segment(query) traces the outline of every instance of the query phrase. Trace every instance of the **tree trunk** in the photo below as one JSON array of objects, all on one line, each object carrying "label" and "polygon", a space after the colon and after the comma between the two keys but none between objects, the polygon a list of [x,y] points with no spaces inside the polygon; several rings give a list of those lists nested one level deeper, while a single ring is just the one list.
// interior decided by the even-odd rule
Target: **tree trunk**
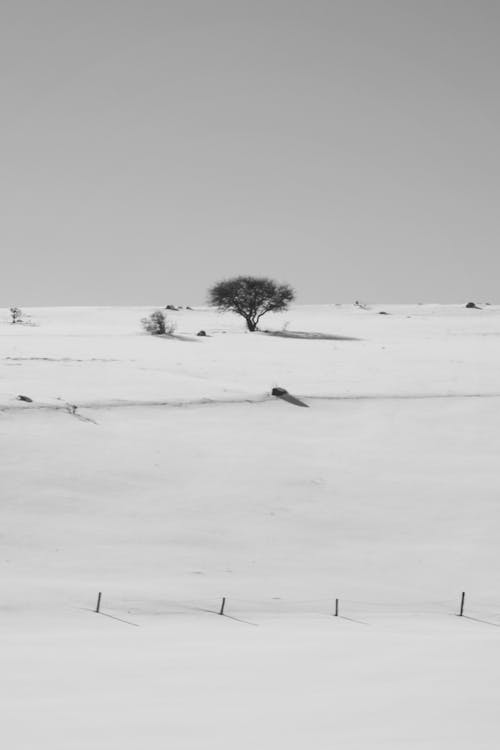
[{"label": "tree trunk", "polygon": [[249,318],[245,318],[248,330],[251,332],[253,332],[256,330],[257,326],[257,324],[253,319]]}]

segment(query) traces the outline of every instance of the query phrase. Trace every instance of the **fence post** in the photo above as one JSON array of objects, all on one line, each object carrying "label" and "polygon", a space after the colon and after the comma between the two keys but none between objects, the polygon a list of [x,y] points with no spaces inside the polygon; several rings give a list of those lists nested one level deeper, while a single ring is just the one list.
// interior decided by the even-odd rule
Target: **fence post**
[{"label": "fence post", "polygon": [[101,612],[100,611],[100,607],[102,594],[100,591],[98,594],[97,603],[95,611],[97,613]]},{"label": "fence post", "polygon": [[338,617],[339,615],[339,600],[337,597],[335,600],[335,612],[334,616]]},{"label": "fence post", "polygon": [[224,610],[226,601],[226,597],[223,597],[222,600],[221,607],[219,613],[219,615],[223,615],[224,614]]},{"label": "fence post", "polygon": [[460,609],[459,616],[463,616],[464,608],[465,596],[465,592],[462,592],[461,597]]}]

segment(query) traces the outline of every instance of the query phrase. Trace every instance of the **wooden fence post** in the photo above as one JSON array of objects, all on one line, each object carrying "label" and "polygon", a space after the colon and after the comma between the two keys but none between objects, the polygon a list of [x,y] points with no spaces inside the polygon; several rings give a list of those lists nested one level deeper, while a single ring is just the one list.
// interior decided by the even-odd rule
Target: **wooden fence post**
[{"label": "wooden fence post", "polygon": [[337,597],[335,600],[335,614],[334,616],[338,617],[339,615],[339,600]]},{"label": "wooden fence post", "polygon": [[95,612],[98,613],[100,612],[100,607],[102,594],[100,591],[98,594],[97,604],[96,607]]},{"label": "wooden fence post", "polygon": [[219,613],[219,615],[223,615],[224,614],[224,610],[226,601],[226,597],[223,597],[222,600],[221,607]]},{"label": "wooden fence post", "polygon": [[463,616],[464,608],[465,596],[465,592],[462,592],[461,599],[459,616]]}]

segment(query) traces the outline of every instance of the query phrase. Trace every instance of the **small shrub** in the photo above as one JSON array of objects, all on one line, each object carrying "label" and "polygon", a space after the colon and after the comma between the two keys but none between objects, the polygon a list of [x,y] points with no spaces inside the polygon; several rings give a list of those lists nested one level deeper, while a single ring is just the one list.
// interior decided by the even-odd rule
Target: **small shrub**
[{"label": "small shrub", "polygon": [[10,308],[11,324],[16,324],[26,326],[37,326],[38,324],[31,320],[31,317],[19,308],[15,306]]},{"label": "small shrub", "polygon": [[175,329],[175,324],[167,318],[166,314],[161,310],[156,310],[147,317],[143,318],[141,322],[143,329],[148,333],[152,335],[165,335],[169,336],[174,334]]},{"label": "small shrub", "polygon": [[14,306],[10,308],[11,319],[11,323],[14,324],[19,324],[23,322],[23,313],[21,309],[17,307]]}]

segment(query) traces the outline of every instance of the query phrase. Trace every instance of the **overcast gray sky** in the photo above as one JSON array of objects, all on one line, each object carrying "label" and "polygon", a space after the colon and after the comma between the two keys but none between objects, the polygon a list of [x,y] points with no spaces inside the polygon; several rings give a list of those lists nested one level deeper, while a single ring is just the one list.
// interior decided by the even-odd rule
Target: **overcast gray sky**
[{"label": "overcast gray sky", "polygon": [[493,0],[81,0],[3,0],[0,13],[1,108],[0,305],[203,303],[208,285],[233,274],[266,274],[296,286],[300,302],[500,300],[500,69],[500,3]]}]

